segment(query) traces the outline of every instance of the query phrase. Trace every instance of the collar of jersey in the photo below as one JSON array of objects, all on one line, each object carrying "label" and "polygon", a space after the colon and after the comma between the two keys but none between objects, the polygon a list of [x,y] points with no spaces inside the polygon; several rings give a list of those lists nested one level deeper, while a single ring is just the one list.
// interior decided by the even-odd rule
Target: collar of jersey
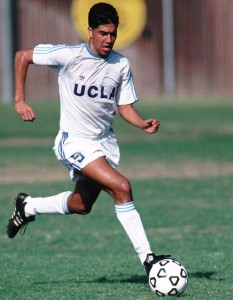
[{"label": "collar of jersey", "polygon": [[108,59],[106,58],[108,57],[104,58],[94,53],[90,48],[88,44],[89,43],[85,43],[85,46],[87,50],[90,54],[91,55],[96,58],[101,59]]}]

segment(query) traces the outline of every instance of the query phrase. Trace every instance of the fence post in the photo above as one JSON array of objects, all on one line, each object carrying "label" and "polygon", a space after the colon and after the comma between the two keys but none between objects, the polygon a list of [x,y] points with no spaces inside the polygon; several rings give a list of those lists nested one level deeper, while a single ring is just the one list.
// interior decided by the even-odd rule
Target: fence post
[{"label": "fence post", "polygon": [[162,0],[162,15],[163,19],[162,23],[163,29],[163,73],[164,91],[165,95],[170,96],[174,95],[176,91],[175,65],[174,52],[174,35],[173,18],[174,20],[173,11],[173,0]]},{"label": "fence post", "polygon": [[1,43],[2,47],[1,52],[1,88],[2,86],[1,100],[6,103],[10,103],[13,99],[14,88],[13,85],[13,62],[14,40],[15,36],[14,35],[13,25],[15,21],[13,18],[13,10],[14,0],[1,0],[1,21],[2,39],[3,43]]}]

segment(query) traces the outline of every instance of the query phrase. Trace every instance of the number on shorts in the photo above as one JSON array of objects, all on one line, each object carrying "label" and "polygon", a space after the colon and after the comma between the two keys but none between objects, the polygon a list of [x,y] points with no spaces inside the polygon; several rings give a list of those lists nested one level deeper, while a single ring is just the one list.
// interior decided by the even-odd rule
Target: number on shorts
[{"label": "number on shorts", "polygon": [[76,153],[71,156],[74,160],[77,160],[80,164],[84,159],[85,157],[79,152]]}]

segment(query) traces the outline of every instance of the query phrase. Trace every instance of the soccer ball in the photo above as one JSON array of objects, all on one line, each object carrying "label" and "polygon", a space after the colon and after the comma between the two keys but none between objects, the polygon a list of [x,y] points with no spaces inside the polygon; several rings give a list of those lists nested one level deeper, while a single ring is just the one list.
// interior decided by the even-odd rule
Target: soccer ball
[{"label": "soccer ball", "polygon": [[178,296],[182,294],[186,290],[188,281],[188,274],[185,268],[182,264],[177,261],[173,259],[163,259],[153,265],[150,271],[149,276],[149,284],[153,292],[160,296]]}]

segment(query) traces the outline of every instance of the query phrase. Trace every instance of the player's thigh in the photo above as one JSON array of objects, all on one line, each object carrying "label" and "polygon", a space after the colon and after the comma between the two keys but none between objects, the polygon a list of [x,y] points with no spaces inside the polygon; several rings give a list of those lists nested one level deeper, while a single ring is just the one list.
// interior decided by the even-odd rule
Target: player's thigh
[{"label": "player's thigh", "polygon": [[119,197],[122,199],[129,200],[132,198],[131,193],[131,189],[130,184],[127,178],[110,165],[104,156],[101,156],[90,163],[82,169],[82,173],[87,176],[101,186],[105,190],[115,197],[117,198]]}]

